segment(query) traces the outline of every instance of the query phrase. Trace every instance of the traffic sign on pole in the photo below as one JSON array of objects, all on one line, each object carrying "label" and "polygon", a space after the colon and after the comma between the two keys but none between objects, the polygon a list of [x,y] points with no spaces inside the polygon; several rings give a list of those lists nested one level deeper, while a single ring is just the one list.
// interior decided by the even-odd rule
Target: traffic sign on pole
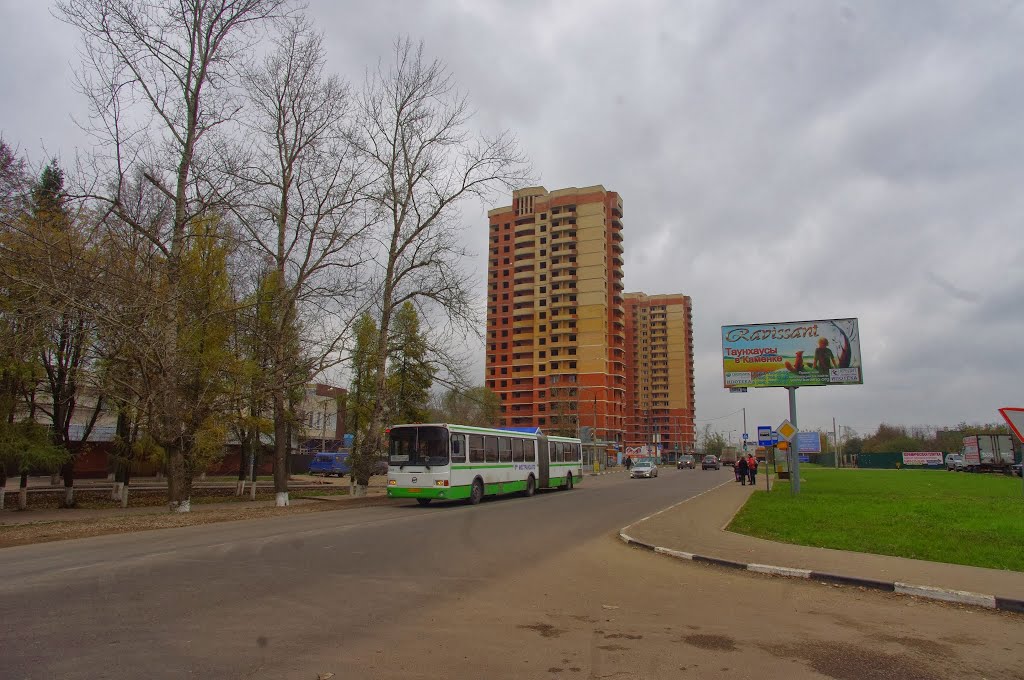
[{"label": "traffic sign on pole", "polygon": [[797,428],[786,418],[776,429],[782,439],[788,442],[792,441],[797,432]]},{"label": "traffic sign on pole", "polygon": [[757,430],[759,446],[770,446],[773,444],[772,437],[772,428],[769,426],[758,426]]}]

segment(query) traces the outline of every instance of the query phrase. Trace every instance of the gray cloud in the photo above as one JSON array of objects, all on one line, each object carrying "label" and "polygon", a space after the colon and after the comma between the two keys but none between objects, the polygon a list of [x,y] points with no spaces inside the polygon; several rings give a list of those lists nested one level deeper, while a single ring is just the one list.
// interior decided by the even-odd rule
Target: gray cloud
[{"label": "gray cloud", "polygon": [[[484,2],[479,0],[363,3],[312,0],[309,8],[327,37],[332,67],[356,84],[400,33],[424,39],[429,53],[445,60],[477,108],[481,128],[515,130],[547,188],[600,183],[624,196],[627,288],[651,293],[680,291],[694,298],[698,419],[713,419],[746,405],[749,426],[776,423],[787,414],[785,393],[772,389],[731,396],[721,387],[720,326],[729,323],[854,316],[861,319],[866,384],[858,387],[805,389],[799,392],[802,425],[831,427],[832,416],[866,431],[881,421],[936,424],[998,419],[997,406],[1019,405],[1024,363],[1014,353],[1023,333],[1020,223],[1024,210],[1023,60],[1024,12],[1015,3],[997,2],[668,2]],[[66,156],[85,143],[67,116],[84,108],[70,88],[75,36],[34,3],[5,3],[0,9],[3,26],[23,26],[0,45],[3,62],[19,66],[0,73],[2,133],[31,152],[42,143]],[[486,206],[464,205],[467,243],[479,256],[474,264],[482,283],[485,272]],[[715,425],[736,430],[737,415]]]}]

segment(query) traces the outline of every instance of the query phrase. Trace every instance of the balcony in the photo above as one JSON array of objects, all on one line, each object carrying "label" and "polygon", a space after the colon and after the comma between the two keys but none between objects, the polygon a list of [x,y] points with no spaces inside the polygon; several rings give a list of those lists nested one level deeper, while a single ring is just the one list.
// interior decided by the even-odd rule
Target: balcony
[{"label": "balcony", "polygon": [[621,238],[612,243],[612,250],[621,255],[624,251],[622,244],[618,241],[621,241]]},{"label": "balcony", "polygon": [[513,322],[513,328],[515,332],[519,332],[521,330],[532,330],[534,324],[532,316],[528,319],[518,320]]},{"label": "balcony", "polygon": [[574,281],[576,280],[576,276],[575,269],[566,269],[556,275],[553,275],[551,279],[553,283],[558,283]]},{"label": "balcony", "polygon": [[513,291],[517,293],[526,292],[532,292],[534,289],[534,283],[532,279],[520,283],[516,283],[513,288]]}]

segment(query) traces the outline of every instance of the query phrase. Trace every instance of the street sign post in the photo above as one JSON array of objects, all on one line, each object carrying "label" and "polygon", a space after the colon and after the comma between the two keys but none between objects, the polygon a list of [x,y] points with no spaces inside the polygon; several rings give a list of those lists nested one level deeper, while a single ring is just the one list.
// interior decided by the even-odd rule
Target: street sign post
[{"label": "street sign post", "polygon": [[765,447],[773,445],[772,436],[772,428],[769,426],[758,426],[757,430],[759,446],[765,446]]},{"label": "street sign post", "polygon": [[797,432],[797,428],[788,420],[783,420],[781,424],[776,429],[780,437],[790,443]]}]

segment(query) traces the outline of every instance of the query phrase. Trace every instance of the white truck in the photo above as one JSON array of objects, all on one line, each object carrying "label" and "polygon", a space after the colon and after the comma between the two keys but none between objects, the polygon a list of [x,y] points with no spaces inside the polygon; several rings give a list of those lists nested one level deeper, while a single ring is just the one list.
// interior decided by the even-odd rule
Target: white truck
[{"label": "white truck", "polygon": [[1015,457],[1012,436],[1007,434],[976,434],[963,437],[963,449],[964,467],[968,472],[995,471],[1010,473],[1015,462]]}]

